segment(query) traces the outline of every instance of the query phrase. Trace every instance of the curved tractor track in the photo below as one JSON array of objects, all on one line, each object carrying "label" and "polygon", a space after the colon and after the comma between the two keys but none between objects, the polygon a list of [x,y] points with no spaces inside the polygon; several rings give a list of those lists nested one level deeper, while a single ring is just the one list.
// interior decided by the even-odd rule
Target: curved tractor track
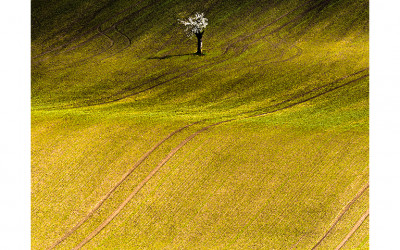
[{"label": "curved tractor track", "polygon": [[[72,37],[69,40],[62,44],[57,46],[53,46],[41,53],[32,57],[34,59],[41,57],[45,55],[54,52],[58,52],[54,54],[57,55],[63,52],[62,50],[66,48],[73,43],[95,31],[104,24],[108,22],[116,17],[119,17],[124,14],[130,11],[135,7],[142,3],[144,1],[142,0],[141,0],[136,3],[122,10],[109,18],[108,18],[99,24],[80,34]],[[113,25],[117,25],[121,23],[127,19],[139,13],[143,10],[151,6],[150,5],[150,4],[134,12],[123,18],[115,23]],[[99,34],[95,34],[77,45],[73,46],[74,49],[78,48],[89,42],[99,36]],[[108,28],[103,31],[105,32],[109,31],[113,29],[113,26]],[[69,52],[72,49],[68,49]]]},{"label": "curved tractor track", "polygon": [[366,209],[368,210],[364,213],[351,230],[346,236],[343,240],[335,249],[336,250],[338,250],[342,248],[351,237],[357,230],[369,215],[369,209]]},{"label": "curved tractor track", "polygon": [[[138,15],[142,11],[152,6],[152,4],[150,4],[128,15],[113,24],[109,27],[101,31],[101,26],[116,17],[114,16],[109,18],[104,21],[100,24],[92,28],[84,34],[74,37],[69,41],[53,49],[47,51],[39,55],[41,56],[47,54],[51,52],[55,52],[53,56],[59,55],[59,54],[73,51],[82,47],[95,40],[103,36],[112,41],[112,46],[103,49],[92,55],[83,58],[77,61],[71,63],[63,64],[59,67],[53,68],[49,70],[51,71],[64,70],[69,68],[76,67],[82,65],[89,60],[102,54],[108,51],[115,45],[116,41],[112,39],[104,33],[115,31],[128,41],[128,45],[126,45],[113,54],[104,58],[100,60],[100,62],[112,56],[121,52],[127,48],[131,46],[132,42],[130,37],[129,37],[118,29],[118,25],[127,20],[133,16]],[[69,45],[94,31],[98,32],[97,33],[76,45],[66,49]],[[125,9],[117,14],[117,17],[122,14],[126,13],[134,7],[140,4],[143,1],[141,1],[136,4]],[[35,64],[47,60],[45,57],[37,61],[33,63]],[[34,59],[40,56],[34,56],[33,59]]]},{"label": "curved tractor track", "polygon": [[64,70],[76,67],[77,66],[81,65],[85,62],[108,51],[115,45],[115,40],[114,40],[108,35],[102,31],[100,25],[97,29],[98,34],[99,34],[105,37],[110,41],[110,45],[107,47],[87,57],[85,57],[74,62],[66,64],[61,64],[61,66],[52,68],[47,70],[48,72],[52,72],[60,70]]},{"label": "curved tractor track", "polygon": [[[312,250],[316,249],[328,235],[340,220],[343,216],[350,208],[361,196],[369,187],[369,183],[368,183],[361,188],[361,189],[349,203],[347,204],[346,205],[339,214],[334,220],[329,228],[326,232],[314,246],[313,246]],[[362,221],[360,224],[361,225]],[[344,245],[345,241],[343,244]]]},{"label": "curved tractor track", "polygon": [[[50,36],[43,40],[47,42],[50,38],[58,35],[67,33],[71,31],[74,31],[81,35],[76,35],[71,37],[68,41],[58,46],[54,44],[44,49],[44,51],[34,56],[33,57],[33,58],[37,58],[54,51],[60,49],[65,45],[67,45],[76,40],[87,35],[91,32],[95,31],[96,27],[94,28],[88,29],[90,30],[86,31],[83,30],[87,27],[82,27],[78,30],[74,30],[73,26],[77,24],[83,23],[88,20],[92,20],[96,18],[101,12],[111,6],[114,1],[112,0],[108,0],[108,2],[104,5],[98,9],[93,12],[81,17],[78,17],[70,22],[67,27],[61,29],[50,35]],[[42,17],[42,19],[50,19],[50,17]]]},{"label": "curved tractor track", "polygon": [[[294,96],[283,101],[268,107],[269,108],[274,107],[294,101],[300,98],[316,92],[320,90],[324,90],[322,92],[314,95],[299,102],[298,102],[290,104],[284,108],[293,106],[307,101],[311,100],[328,93],[337,89],[345,86],[357,81],[365,78],[369,76],[369,74],[362,75],[355,79],[342,84],[336,86],[336,83],[338,83],[344,80],[353,76],[359,75],[359,74],[369,70],[369,68],[365,68],[356,72],[342,77],[334,81],[314,88],[308,91],[295,95]],[[265,110],[265,108],[259,108],[261,109],[256,109],[254,110],[241,113],[238,115],[251,113],[255,112]],[[323,89],[326,88],[325,90]]]},{"label": "curved tractor track", "polygon": [[[209,129],[218,125],[236,120],[258,117],[277,112],[294,106],[316,98],[322,95],[326,94],[364,78],[368,76],[368,74],[342,84],[335,87],[316,94],[303,100],[299,100],[307,94],[319,91],[323,87],[316,88],[303,94],[298,95],[276,104],[264,108],[264,110],[268,108],[275,108],[275,109],[257,114],[249,115],[246,117],[238,117],[225,120],[208,125],[198,130],[189,136],[173,149],[170,152],[146,177],[146,178],[139,183],[133,191],[108,218],[104,221],[81,242],[73,249],[79,249],[87,243],[93,238],[111,222],[136,195],[142,188],[160,169],[164,165],[185,145],[199,134]],[[121,180],[108,192],[104,196],[88,214],[62,237],[50,247],[51,249],[55,247],[70,236],[73,233],[97,211],[100,207],[110,196],[143,161],[158,147],[175,134],[190,126],[201,122],[205,122],[206,120],[187,125],[173,132],[157,144],[144,155],[140,159],[126,174],[122,176]],[[344,210],[336,220],[328,231],[316,245],[314,248],[319,245],[326,236],[343,215],[355,201],[366,189],[365,187],[362,192],[345,207]],[[366,70],[365,68],[364,70],[348,75],[330,83],[335,84],[339,81],[358,74]],[[289,102],[294,100],[298,100],[296,102],[292,103]],[[278,106],[283,104],[287,104],[280,107]],[[246,112],[247,115],[250,112]]]},{"label": "curved tractor track", "polygon": [[[141,90],[132,93],[126,93],[128,89],[124,89],[106,98],[99,102],[82,104],[73,104],[50,108],[44,108],[47,109],[59,109],[57,108],[66,109],[77,108],[95,106],[112,103],[137,95],[160,86],[169,82],[199,71],[202,69],[220,64],[230,59],[230,57],[219,59],[219,58],[224,56],[233,45],[233,44],[237,43],[257,34],[257,30],[247,36],[239,38],[236,42],[228,46],[223,53],[216,57],[215,56],[216,61],[193,68],[160,82]],[[263,39],[276,33],[279,35],[279,33],[283,28],[288,26],[294,22],[298,21],[308,13],[321,6],[322,2],[325,4],[331,0],[324,0],[306,9],[300,14],[263,36]],[[258,30],[259,32],[269,27],[285,17],[288,16],[307,4],[312,3],[312,1],[308,1],[280,16]],[[279,59],[276,61],[264,62],[269,59],[262,60],[256,63],[262,62],[266,64],[271,63],[282,63],[293,59],[301,55],[302,49],[294,45],[292,47],[296,48],[297,52],[295,55],[285,59]],[[153,82],[160,78],[178,72],[176,71],[172,71],[150,79],[150,80],[136,86],[129,88],[129,91],[134,90]],[[236,57],[244,53],[249,48],[246,46],[234,55]],[[279,38],[280,39],[278,43],[284,43],[285,39]],[[311,27],[311,24],[303,31],[304,32]],[[254,66],[253,64],[248,66]],[[261,40],[259,39],[255,41]],[[110,100],[103,100],[108,99]]]},{"label": "curved tractor track", "polygon": [[227,120],[210,125],[203,128],[199,130],[192,134],[183,141],[168,154],[151,172],[147,175],[145,179],[140,182],[133,191],[108,218],[99,226],[86,237],[82,242],[77,245],[74,249],[79,249],[87,243],[94,237],[110,223],[122,210],[135,196],[143,187],[160,169],[164,165],[168,162],[171,157],[175,155],[175,153],[179,150],[196,136],[214,126],[231,121]]},{"label": "curved tractor track", "polygon": [[73,227],[58,240],[48,249],[52,249],[61,243],[73,233],[85,222],[91,217],[121,184],[127,179],[136,168],[147,159],[152,152],[153,152],[166,141],[174,135],[191,126],[197,123],[197,122],[182,127],[174,131],[155,145],[138,160],[131,169],[128,170],[121,178],[100,200],[90,211],[86,216]]},{"label": "curved tractor track", "polygon": [[131,39],[125,34],[123,33],[118,29],[116,25],[112,25],[111,27],[103,31],[102,31],[100,27],[99,26],[97,30],[99,34],[105,37],[109,40],[110,40],[110,45],[107,47],[87,57],[85,57],[74,62],[69,63],[65,64],[61,64],[61,66],[52,68],[47,70],[47,71],[51,72],[60,70],[64,70],[72,68],[83,65],[83,64],[89,60],[99,56],[111,50],[116,44],[116,40],[113,40],[110,36],[105,33],[105,31],[111,31],[111,33],[114,29],[120,36],[127,40],[128,44],[123,47],[112,54],[95,62],[100,62],[117,54],[124,50],[132,45]]}]

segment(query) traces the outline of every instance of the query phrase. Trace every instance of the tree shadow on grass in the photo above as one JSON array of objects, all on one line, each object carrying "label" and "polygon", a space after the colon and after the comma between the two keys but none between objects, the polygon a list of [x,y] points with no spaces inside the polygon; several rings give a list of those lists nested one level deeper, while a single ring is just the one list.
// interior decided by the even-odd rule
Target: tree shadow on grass
[{"label": "tree shadow on grass", "polygon": [[189,54],[184,54],[168,55],[156,57],[149,57],[146,59],[156,59],[161,60],[170,58],[175,57],[187,56],[191,55],[194,56],[198,55],[196,56],[200,55],[196,53],[187,53]]}]

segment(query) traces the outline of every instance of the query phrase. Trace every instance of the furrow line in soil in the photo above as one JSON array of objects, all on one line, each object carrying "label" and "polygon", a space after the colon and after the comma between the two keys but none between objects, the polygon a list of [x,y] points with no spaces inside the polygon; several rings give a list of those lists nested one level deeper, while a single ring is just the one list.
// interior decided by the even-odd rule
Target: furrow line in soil
[{"label": "furrow line in soil", "polygon": [[87,243],[109,224],[122,210],[133,198],[160,169],[164,164],[168,162],[171,157],[175,155],[175,153],[179,150],[196,136],[212,127],[222,123],[228,122],[230,120],[227,120],[210,125],[199,130],[192,134],[184,140],[167,155],[146,177],[146,178],[142,180],[134,190],[120,205],[102,224],[93,231],[80,243],[73,250],[79,249]]},{"label": "furrow line in soil", "polygon": [[[122,10],[109,18],[105,20],[101,23],[92,28],[85,32],[75,36],[70,39],[70,40],[63,44],[53,48],[49,48],[49,49],[31,58],[35,59],[42,56],[55,51],[61,50],[65,48],[69,45],[83,37],[98,29],[98,27],[100,27],[105,23],[112,19],[121,15],[131,10],[138,5],[144,1],[140,0],[140,1]],[[144,7],[127,16],[116,22],[117,23],[115,24],[120,23],[129,17],[137,12],[139,12],[145,8],[146,8],[150,5],[148,5]],[[92,40],[93,36],[82,42],[79,44],[87,42],[87,40]],[[108,28],[103,31],[109,31],[113,28],[111,27]],[[79,46],[83,46],[83,44],[82,45]],[[58,54],[61,52],[57,53]]]},{"label": "furrow line in soil", "polygon": [[326,232],[313,247],[312,249],[316,249],[328,235],[336,225],[343,216],[358,199],[369,187],[369,181],[355,196],[342,210],[334,220],[329,228]]},{"label": "furrow line in soil", "polygon": [[343,240],[335,249],[336,250],[338,250],[342,248],[345,244],[357,230],[369,215],[369,209],[367,209],[367,210],[362,216],[359,220],[354,226],[351,230],[346,236]]},{"label": "furrow line in soil", "polygon": [[54,248],[62,242],[72,234],[97,211],[101,206],[111,195],[128,177],[135,169],[139,167],[142,162],[147,159],[152,152],[153,152],[166,141],[174,135],[191,126],[195,124],[196,123],[192,123],[192,124],[187,125],[178,129],[171,133],[166,137],[155,145],[138,160],[133,167],[126,172],[121,178],[120,181],[115,184],[101,199],[90,211],[87,215],[72,228],[66,233],[49,248],[49,249],[53,249]]}]

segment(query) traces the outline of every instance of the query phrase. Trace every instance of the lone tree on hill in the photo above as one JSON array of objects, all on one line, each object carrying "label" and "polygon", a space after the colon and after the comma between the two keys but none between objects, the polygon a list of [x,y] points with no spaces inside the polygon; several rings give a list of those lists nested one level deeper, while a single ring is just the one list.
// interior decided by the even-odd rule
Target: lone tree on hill
[{"label": "lone tree on hill", "polygon": [[188,37],[193,37],[191,36],[196,35],[198,43],[197,44],[197,50],[196,54],[201,55],[202,53],[202,38],[205,29],[208,24],[208,19],[204,17],[204,13],[196,13],[193,17],[189,17],[187,21],[178,19],[179,22],[186,26],[186,27],[185,31]]}]

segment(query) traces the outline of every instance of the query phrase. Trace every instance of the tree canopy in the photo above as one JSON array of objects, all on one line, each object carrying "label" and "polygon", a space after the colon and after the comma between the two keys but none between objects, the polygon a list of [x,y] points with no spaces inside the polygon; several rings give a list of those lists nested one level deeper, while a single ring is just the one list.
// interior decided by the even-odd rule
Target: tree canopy
[{"label": "tree canopy", "polygon": [[204,17],[204,13],[196,13],[194,16],[190,17],[186,20],[180,20],[178,19],[179,22],[186,26],[186,27],[185,31],[188,37],[190,37],[196,34],[198,34],[203,33],[205,29],[208,24],[208,19]]}]

